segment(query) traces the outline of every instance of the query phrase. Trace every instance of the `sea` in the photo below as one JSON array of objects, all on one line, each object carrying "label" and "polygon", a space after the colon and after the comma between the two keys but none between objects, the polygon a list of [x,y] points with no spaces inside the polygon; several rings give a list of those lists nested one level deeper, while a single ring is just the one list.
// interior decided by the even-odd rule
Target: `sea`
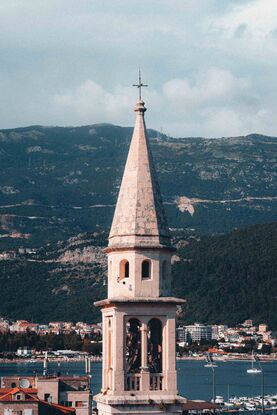
[{"label": "sea", "polygon": [[[262,378],[261,374],[248,374],[247,370],[250,366],[251,362],[241,361],[228,361],[224,362],[217,362],[217,366],[215,369],[215,379],[216,395],[223,396],[226,402],[228,397],[237,396],[253,397],[262,395],[261,387],[262,383]],[[212,400],[213,384],[212,369],[204,367],[205,361],[187,360],[177,360],[178,386],[179,394],[193,400]],[[13,362],[9,363],[0,363],[0,376],[17,375],[15,374],[29,376],[37,374],[42,376],[43,366],[43,362],[22,362],[18,363]],[[64,375],[84,375],[85,371],[85,363],[82,361],[67,361],[63,362],[49,362],[49,372]],[[264,374],[264,386],[265,394],[273,395],[277,395],[277,361],[263,362],[262,367]],[[101,362],[91,362],[91,386],[93,394],[97,394],[100,390],[101,386]]]}]

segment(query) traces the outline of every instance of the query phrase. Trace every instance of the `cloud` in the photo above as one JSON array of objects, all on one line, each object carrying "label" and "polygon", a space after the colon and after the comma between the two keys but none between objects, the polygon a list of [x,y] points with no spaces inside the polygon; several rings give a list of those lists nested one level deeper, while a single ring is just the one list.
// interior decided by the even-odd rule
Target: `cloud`
[{"label": "cloud", "polygon": [[[231,72],[220,68],[211,67],[205,71],[201,71],[192,78],[173,79],[164,83],[161,89],[147,91],[147,105],[149,109],[149,116],[148,126],[157,129],[163,129],[170,134],[182,136],[201,135],[214,137],[222,136],[246,134],[252,131],[260,131],[263,121],[270,115],[263,107],[262,98],[253,94],[253,87],[248,79],[234,76]],[[134,94],[131,89],[119,85],[112,91],[107,90],[92,80],[88,80],[78,87],[66,93],[53,96],[50,101],[50,105],[54,114],[61,119],[65,119],[71,124],[90,124],[100,122],[110,122],[123,125],[132,125],[134,116],[132,112],[134,101]]]},{"label": "cloud", "polygon": [[131,89],[117,85],[113,92],[108,91],[94,81],[92,80],[88,80],[74,89],[62,94],[56,94],[50,98],[50,104],[53,112],[63,119],[70,119],[71,124],[88,124],[98,122],[103,122],[116,123],[124,120],[124,114],[126,118],[127,109],[130,109],[130,105],[133,95]]},{"label": "cloud", "polygon": [[235,6],[227,13],[217,20],[218,21],[213,20],[214,27],[222,29],[227,36],[244,35],[249,35],[254,38],[265,38],[277,29],[277,4],[276,0],[253,0],[246,4],[239,4]]},{"label": "cloud", "polygon": [[224,69],[213,67],[199,73],[192,80],[184,79],[174,79],[164,84],[163,89],[164,96],[163,97],[172,113],[170,117],[175,119],[179,125],[178,130],[179,134],[183,133],[190,135],[197,130],[200,135],[207,135],[211,136],[240,134],[250,127],[243,122],[246,113],[253,114],[259,107],[259,100],[253,94],[251,90],[251,85],[248,79],[236,77],[229,71]]},{"label": "cloud", "polygon": [[243,91],[249,88],[249,81],[246,79],[234,77],[230,71],[218,68],[211,68],[207,70],[200,72],[197,77],[190,82],[186,79],[176,79],[166,82],[163,87],[164,94],[170,101],[180,103],[187,106],[195,105],[199,106],[211,102],[224,103],[236,98],[238,95],[241,96]]},{"label": "cloud", "polygon": [[176,136],[217,136],[249,133],[253,131],[277,135],[276,104],[277,88],[275,81],[277,69],[276,41],[277,25],[277,0],[161,0],[157,1],[147,0],[100,0],[46,0],[0,0],[0,23],[1,27],[0,50],[1,61],[0,72],[0,98],[1,128],[14,127],[33,124],[60,125],[78,125],[99,122],[109,122],[122,125],[132,125],[134,116],[132,109],[137,93],[131,86],[136,79],[139,65],[143,70],[143,78],[149,85],[144,94],[148,106],[147,121],[149,127],[158,128]]}]

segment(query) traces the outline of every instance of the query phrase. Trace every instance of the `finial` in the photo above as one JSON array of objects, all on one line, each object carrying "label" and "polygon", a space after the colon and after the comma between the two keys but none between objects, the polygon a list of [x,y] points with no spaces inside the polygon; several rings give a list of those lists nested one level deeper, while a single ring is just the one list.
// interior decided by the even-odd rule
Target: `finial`
[{"label": "finial", "polygon": [[139,90],[139,100],[140,102],[142,98],[141,95],[141,88],[144,87],[148,87],[148,85],[144,84],[143,83],[141,79],[141,72],[139,68],[139,73],[138,84],[134,84],[131,86],[137,87]]}]

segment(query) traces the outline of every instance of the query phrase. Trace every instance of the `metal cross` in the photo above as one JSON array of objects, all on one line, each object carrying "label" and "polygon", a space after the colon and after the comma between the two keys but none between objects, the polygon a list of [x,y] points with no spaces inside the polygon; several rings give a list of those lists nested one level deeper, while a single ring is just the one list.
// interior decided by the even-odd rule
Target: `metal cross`
[{"label": "metal cross", "polygon": [[141,79],[141,72],[139,69],[139,77],[138,84],[134,84],[131,86],[137,87],[139,90],[139,100],[141,100],[141,88],[144,87],[148,87],[148,85],[144,84],[143,83]]}]

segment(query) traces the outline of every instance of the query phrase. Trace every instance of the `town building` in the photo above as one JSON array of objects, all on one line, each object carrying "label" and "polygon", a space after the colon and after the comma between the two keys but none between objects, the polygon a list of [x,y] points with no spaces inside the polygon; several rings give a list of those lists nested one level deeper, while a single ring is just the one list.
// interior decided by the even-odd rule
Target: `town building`
[{"label": "town building", "polygon": [[176,332],[176,339],[177,343],[189,343],[188,334],[183,326],[179,326],[181,327],[177,327]]},{"label": "town building", "polygon": [[76,415],[90,415],[91,403],[90,382],[90,378],[87,376],[59,376],[61,377],[53,376],[43,376],[37,378],[36,384],[38,392],[38,397],[43,400],[53,403],[56,403],[66,407],[74,408],[76,411]]},{"label": "town building", "polygon": [[17,320],[17,321],[13,323],[10,327],[10,331],[12,332],[25,333],[28,331],[32,331],[37,332],[38,326],[38,324],[36,323],[31,323],[25,320]]},{"label": "town building", "polygon": [[75,409],[66,407],[53,403],[39,399],[37,395],[37,390],[32,388],[25,388],[16,387],[12,388],[0,388],[0,415],[67,415],[76,415]]},{"label": "town building", "polygon": [[3,318],[0,318],[0,333],[5,333],[9,331],[9,321]]},{"label": "town building", "polygon": [[265,324],[259,324],[258,328],[258,332],[261,333],[266,333],[268,330],[268,326]]},{"label": "town building", "polygon": [[109,243],[106,251],[108,258],[108,298],[95,304],[102,308],[103,328],[103,345],[102,388],[100,393],[94,397],[97,404],[98,415],[104,415],[113,413],[122,414],[134,413],[139,414],[181,414],[186,400],[177,393],[175,316],[177,305],[183,304],[184,300],[171,297],[171,257],[174,250],[171,244],[168,227],[147,135],[144,118],[146,109],[143,101],[139,100],[135,106],[136,120],[132,139],[122,181],[109,237]]},{"label": "town building", "polygon": [[16,355],[19,357],[25,357],[23,358],[31,357],[33,353],[32,349],[30,349],[27,347],[21,347],[17,349]]},{"label": "town building", "polygon": [[[32,391],[32,394],[37,397],[40,401],[44,401],[53,404],[72,409],[76,415],[90,415],[92,399],[90,389],[90,376],[57,376],[53,375],[39,376],[33,375],[35,376],[8,376],[0,378],[0,390],[11,390],[24,387],[27,392]],[[28,414],[23,412],[22,415],[30,415]]]},{"label": "town building", "polygon": [[252,319],[248,319],[246,320],[242,323],[243,328],[244,327],[249,327],[249,328],[253,326],[253,321]]},{"label": "town building", "polygon": [[219,325],[213,325],[211,326],[212,332],[212,339],[215,340],[219,340],[223,338],[224,338],[226,331],[228,328],[228,326],[226,325],[221,324]]},{"label": "town building", "polygon": [[203,324],[195,323],[193,324],[195,325],[188,325],[184,327],[184,329],[187,335],[188,341],[193,342],[210,341],[212,340],[212,330],[211,326],[207,326]]}]

